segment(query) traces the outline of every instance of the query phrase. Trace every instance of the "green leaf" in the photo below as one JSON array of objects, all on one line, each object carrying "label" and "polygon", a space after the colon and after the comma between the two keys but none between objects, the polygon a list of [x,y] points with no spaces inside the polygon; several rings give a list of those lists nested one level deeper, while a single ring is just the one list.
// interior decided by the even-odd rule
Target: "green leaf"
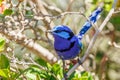
[{"label": "green leaf", "polygon": [[33,16],[33,12],[31,10],[27,10],[26,13],[26,17],[28,18],[32,18]]},{"label": "green leaf", "polygon": [[47,62],[42,59],[38,58],[40,59],[36,59],[35,61],[42,66],[45,67],[47,66]]},{"label": "green leaf", "polygon": [[3,0],[0,0],[0,5],[1,5]]},{"label": "green leaf", "polygon": [[0,76],[5,77],[3,78],[8,78],[9,77],[8,73],[9,75],[9,70],[7,69],[0,69]]},{"label": "green leaf", "polygon": [[2,14],[0,14],[0,19],[3,19],[5,16]]},{"label": "green leaf", "polygon": [[52,68],[52,70],[55,74],[59,74],[60,73],[61,67],[59,64],[54,64]]},{"label": "green leaf", "polygon": [[6,17],[6,15],[10,15],[14,12],[10,9],[5,9],[3,13]]},{"label": "green leaf", "polygon": [[26,75],[26,77],[32,80],[35,80],[33,79],[37,80],[36,79],[36,75],[29,72],[28,72],[24,75]]},{"label": "green leaf", "polygon": [[10,74],[10,78],[13,80],[15,80],[15,79],[18,74],[18,72],[12,72],[11,70]]},{"label": "green leaf", "polygon": [[4,50],[5,43],[5,39],[1,38],[0,39],[0,52]]},{"label": "green leaf", "polygon": [[89,72],[85,72],[85,71],[81,73],[81,75],[80,80],[93,80],[92,76]]},{"label": "green leaf", "polygon": [[10,66],[9,60],[8,59],[5,55],[1,54],[0,57],[0,69],[8,69]]},{"label": "green leaf", "polygon": [[37,74],[36,75],[36,80],[41,80],[40,76]]},{"label": "green leaf", "polygon": [[41,73],[40,76],[42,78],[47,78],[46,74]]},{"label": "green leaf", "polygon": [[120,24],[120,15],[118,14],[119,15],[114,15],[110,20],[111,23],[114,24],[115,30],[120,31],[120,26],[119,28]]},{"label": "green leaf", "polygon": [[84,76],[79,79],[81,80],[88,80],[88,77],[86,76]]},{"label": "green leaf", "polygon": [[47,63],[47,67],[49,71],[51,71],[52,67],[49,63]]},{"label": "green leaf", "polygon": [[93,78],[91,74],[89,73],[91,72],[84,71],[83,72],[79,73],[81,72],[75,72],[74,77],[70,77],[73,79],[71,80],[93,80]]},{"label": "green leaf", "polygon": [[99,64],[104,55],[102,51],[98,51],[98,53],[97,53],[95,58],[97,58],[95,60],[97,61],[95,62]]}]

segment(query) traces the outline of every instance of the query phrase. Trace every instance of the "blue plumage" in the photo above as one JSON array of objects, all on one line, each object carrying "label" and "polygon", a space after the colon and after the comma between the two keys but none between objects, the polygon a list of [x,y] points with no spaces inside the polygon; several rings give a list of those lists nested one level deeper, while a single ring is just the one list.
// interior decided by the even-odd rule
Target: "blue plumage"
[{"label": "blue plumage", "polygon": [[82,39],[82,38],[84,35],[92,25],[91,23],[95,23],[96,22],[99,15],[102,11],[102,8],[100,7],[98,7],[91,15],[89,18],[90,21],[87,20],[85,24],[83,26],[78,35],[78,38],[81,39]]},{"label": "blue plumage", "polygon": [[84,35],[92,25],[91,22],[94,23],[95,23],[97,19],[99,14],[101,13],[102,9],[103,8],[98,7],[91,15],[89,18],[90,22],[91,21],[90,23],[87,19],[86,23],[85,23],[77,36],[75,36],[71,29],[64,25],[55,26],[51,31],[55,40],[54,43],[54,47],[59,57],[63,59],[64,60],[68,60],[74,58],[80,53],[82,46],[81,40]]},{"label": "blue plumage", "polygon": [[52,33],[55,39],[54,46],[55,49],[59,57],[65,60],[74,58],[74,57],[78,55],[82,46],[82,43],[80,41],[73,33],[68,27],[63,25],[59,25],[59,26],[54,27],[59,29],[55,29],[54,31],[54,28]]}]

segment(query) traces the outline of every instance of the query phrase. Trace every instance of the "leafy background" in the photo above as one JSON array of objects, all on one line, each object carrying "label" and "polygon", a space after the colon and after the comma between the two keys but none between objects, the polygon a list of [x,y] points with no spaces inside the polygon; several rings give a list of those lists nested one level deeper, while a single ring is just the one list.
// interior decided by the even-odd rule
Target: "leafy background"
[{"label": "leafy background", "polygon": [[[101,18],[97,21],[98,27],[99,27],[104,19],[105,19],[107,15],[112,7],[113,0],[40,0],[42,2],[38,5],[43,5],[42,8],[43,12],[39,10],[37,2],[38,0],[0,0],[0,29],[4,31],[7,30],[8,34],[14,32],[15,35],[20,31],[23,26],[24,28],[22,32],[22,33],[17,35],[23,35],[28,39],[32,40],[36,42],[44,48],[50,51],[56,57],[57,57],[53,48],[51,44],[54,41],[52,36],[50,34],[49,36],[50,40],[48,40],[46,35],[45,34],[45,30],[50,29],[55,26],[49,26],[54,23],[54,25],[58,25],[63,24],[68,26],[72,29],[75,34],[77,34],[86,20],[86,18],[80,15],[76,14],[72,14],[63,16],[59,18],[53,18],[51,17],[57,16],[63,13],[64,12],[78,12],[80,11],[84,13],[84,15],[89,16],[92,11],[96,8],[98,4],[102,1],[104,2],[104,10],[101,15]],[[38,56],[32,51],[24,45],[21,44],[25,41],[19,40],[19,41],[14,38],[10,38],[9,35],[4,34],[1,30],[0,37],[0,79],[3,80],[44,80],[60,80],[63,78],[62,69],[62,65],[61,61],[51,63],[48,61],[43,59],[42,57]],[[78,68],[69,78],[69,80],[120,80],[120,53],[120,45],[120,12],[119,14],[120,1],[118,0],[118,2],[116,5],[116,12],[109,21],[104,29],[99,35],[87,59],[83,64],[83,65]],[[81,58],[84,54],[84,53],[87,48],[89,42],[95,32],[94,28],[91,28],[87,33],[82,41],[84,46],[83,52],[81,56]],[[65,66],[67,67],[66,71],[74,65],[74,63],[70,63],[68,60],[68,65]],[[44,18],[44,16],[51,16],[50,21],[51,19],[51,22],[47,22]],[[39,17],[42,19],[35,19],[35,17]]]}]

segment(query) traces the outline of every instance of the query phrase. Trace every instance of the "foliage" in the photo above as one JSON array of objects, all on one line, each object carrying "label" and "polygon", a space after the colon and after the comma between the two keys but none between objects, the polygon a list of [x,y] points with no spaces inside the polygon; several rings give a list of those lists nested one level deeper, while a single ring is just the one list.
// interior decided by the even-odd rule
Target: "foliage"
[{"label": "foliage", "polygon": [[[45,63],[47,64],[43,66],[45,67],[43,68],[44,67],[40,68],[41,65],[31,65],[26,69],[19,72],[21,73],[15,73],[10,71],[10,62],[6,56],[2,54],[0,56],[0,63],[1,61],[0,66],[0,76],[1,76],[3,80],[13,80],[17,79],[18,80],[23,79],[19,76],[23,75],[29,80],[39,80],[43,79],[48,80],[61,80],[63,77],[62,71],[63,71],[60,64],[55,63],[54,65],[50,65],[49,63]],[[74,73],[74,75],[73,79],[71,78],[73,80],[79,79],[80,80],[84,80],[82,79],[89,80],[93,80],[92,75],[91,77],[90,73],[86,72],[81,72],[83,73]],[[81,76],[78,75],[82,74],[81,75]]]},{"label": "foliage", "polygon": [[0,5],[1,5],[3,0],[0,0]]},{"label": "foliage", "polygon": [[0,38],[0,52],[4,50],[5,44],[5,39],[4,38]]},{"label": "foliage", "polygon": [[[114,0],[59,0],[0,0],[0,80],[62,80],[63,78],[63,74],[62,63],[58,61],[56,62],[55,63],[56,57],[56,56],[55,52],[53,48],[53,37],[49,34],[46,35],[45,31],[52,28],[56,25],[58,25],[62,24],[70,26],[70,27],[76,35],[77,34],[86,20],[85,16],[80,15],[78,12],[80,11],[85,14],[87,18],[90,14],[97,6],[101,1],[105,2],[103,12],[101,16],[101,17],[96,24],[99,25],[96,27],[99,27],[111,9]],[[120,78],[120,70],[119,72],[120,66],[120,48],[119,50],[120,46],[119,47],[120,41],[120,14],[119,5],[120,0],[118,0],[118,3],[116,4],[116,8],[115,12],[112,17],[109,21],[104,29],[98,37],[90,53],[89,54],[87,59],[80,68],[76,69],[68,79],[71,80],[119,80]],[[84,46],[83,51],[80,57],[82,57],[87,48],[88,44],[93,36],[96,28],[91,28],[89,32],[87,33],[82,41],[82,42]],[[73,60],[66,62],[66,72],[77,62]],[[62,14],[65,12],[72,12],[75,14]]]},{"label": "foliage", "polygon": [[3,13],[6,17],[6,15],[10,15],[14,12],[10,9],[5,9]]},{"label": "foliage", "polygon": [[0,76],[2,80],[15,80],[15,79],[18,74],[17,72],[12,72],[10,69],[10,62],[8,58],[3,54],[0,54]]}]

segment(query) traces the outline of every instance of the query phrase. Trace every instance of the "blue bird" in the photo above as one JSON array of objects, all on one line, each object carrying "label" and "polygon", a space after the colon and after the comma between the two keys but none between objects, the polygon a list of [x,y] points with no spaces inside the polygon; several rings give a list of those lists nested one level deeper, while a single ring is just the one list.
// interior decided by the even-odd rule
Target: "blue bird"
[{"label": "blue bird", "polygon": [[83,26],[78,35],[74,35],[74,34],[70,28],[68,26],[62,25],[55,26],[52,30],[48,30],[48,32],[51,32],[55,40],[54,41],[54,47],[56,51],[56,52],[61,59],[63,60],[67,60],[75,58],[81,51],[82,47],[82,45],[81,40],[85,33],[89,30],[92,25],[91,23],[95,23],[96,22],[99,15],[102,11],[102,8],[100,7],[98,7],[91,15],[84,25]]}]

